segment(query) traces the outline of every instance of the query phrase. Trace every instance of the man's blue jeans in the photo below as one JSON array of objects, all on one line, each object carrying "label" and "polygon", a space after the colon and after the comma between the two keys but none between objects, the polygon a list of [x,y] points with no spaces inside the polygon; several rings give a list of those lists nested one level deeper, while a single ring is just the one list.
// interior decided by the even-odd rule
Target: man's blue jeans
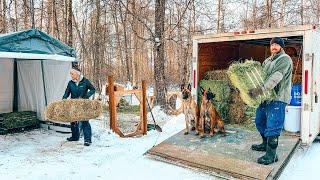
[{"label": "man's blue jeans", "polygon": [[[81,121],[81,128],[83,129],[84,139],[85,142],[91,142],[92,133],[91,126],[89,122],[90,121]],[[79,122],[72,122],[71,125],[72,137],[76,138],[74,139],[79,139],[80,135],[79,128]]]},{"label": "man's blue jeans", "polygon": [[285,113],[286,103],[279,101],[272,101],[270,102],[264,102],[260,105],[256,111],[256,116],[255,120],[256,126],[261,135],[265,137],[280,136],[282,130],[284,125]]}]

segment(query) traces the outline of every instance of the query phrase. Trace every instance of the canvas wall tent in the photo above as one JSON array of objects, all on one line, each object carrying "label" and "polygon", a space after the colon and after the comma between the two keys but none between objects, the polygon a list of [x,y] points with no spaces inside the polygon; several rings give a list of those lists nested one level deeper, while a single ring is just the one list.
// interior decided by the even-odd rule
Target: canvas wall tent
[{"label": "canvas wall tent", "polygon": [[39,119],[44,121],[44,109],[46,105],[55,100],[61,99],[69,79],[69,71],[72,66],[71,62],[76,62],[76,54],[74,49],[57,40],[45,33],[35,29],[31,29],[23,31],[0,35],[0,113],[3,113],[15,111],[25,111],[27,110],[36,111]]}]

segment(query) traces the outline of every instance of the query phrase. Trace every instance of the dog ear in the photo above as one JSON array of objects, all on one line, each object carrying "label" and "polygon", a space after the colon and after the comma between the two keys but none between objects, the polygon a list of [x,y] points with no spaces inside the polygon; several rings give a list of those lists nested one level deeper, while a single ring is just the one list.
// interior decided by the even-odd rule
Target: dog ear
[{"label": "dog ear", "polygon": [[200,86],[200,91],[203,96],[204,91],[203,87]]},{"label": "dog ear", "polygon": [[191,84],[189,83],[187,88],[190,92],[191,90]]},{"label": "dog ear", "polygon": [[183,91],[184,90],[184,86],[186,85],[182,84],[180,86],[180,90]]}]

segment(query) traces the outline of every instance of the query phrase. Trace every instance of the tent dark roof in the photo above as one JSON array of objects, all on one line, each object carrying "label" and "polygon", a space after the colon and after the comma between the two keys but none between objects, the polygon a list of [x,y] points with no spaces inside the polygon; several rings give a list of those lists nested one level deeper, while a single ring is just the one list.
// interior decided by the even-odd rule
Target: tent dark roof
[{"label": "tent dark roof", "polygon": [[35,29],[30,29],[24,31],[16,32],[5,34],[0,34],[0,52],[19,52],[24,53],[47,54],[55,54],[72,57],[76,57],[76,53],[74,49],[68,46],[62,42],[39,30]]}]

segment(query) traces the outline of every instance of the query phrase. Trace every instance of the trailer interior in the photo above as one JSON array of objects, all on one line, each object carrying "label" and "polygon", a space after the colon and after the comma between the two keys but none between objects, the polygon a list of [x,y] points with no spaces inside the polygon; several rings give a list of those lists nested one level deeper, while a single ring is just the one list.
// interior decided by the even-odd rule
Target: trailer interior
[{"label": "trailer interior", "polygon": [[[235,61],[243,61],[247,59],[251,59],[262,62],[268,57],[270,56],[270,51],[269,47],[270,37],[265,39],[260,39],[241,41],[218,42],[206,43],[199,44],[198,50],[199,50],[198,58],[199,80],[203,79],[204,74],[208,71],[217,70],[222,70],[226,69]],[[303,49],[303,36],[294,36],[292,37],[284,37],[285,41],[285,52],[292,58],[294,67],[293,68],[294,71],[293,74],[301,78],[302,72],[302,61],[301,61]]]}]

